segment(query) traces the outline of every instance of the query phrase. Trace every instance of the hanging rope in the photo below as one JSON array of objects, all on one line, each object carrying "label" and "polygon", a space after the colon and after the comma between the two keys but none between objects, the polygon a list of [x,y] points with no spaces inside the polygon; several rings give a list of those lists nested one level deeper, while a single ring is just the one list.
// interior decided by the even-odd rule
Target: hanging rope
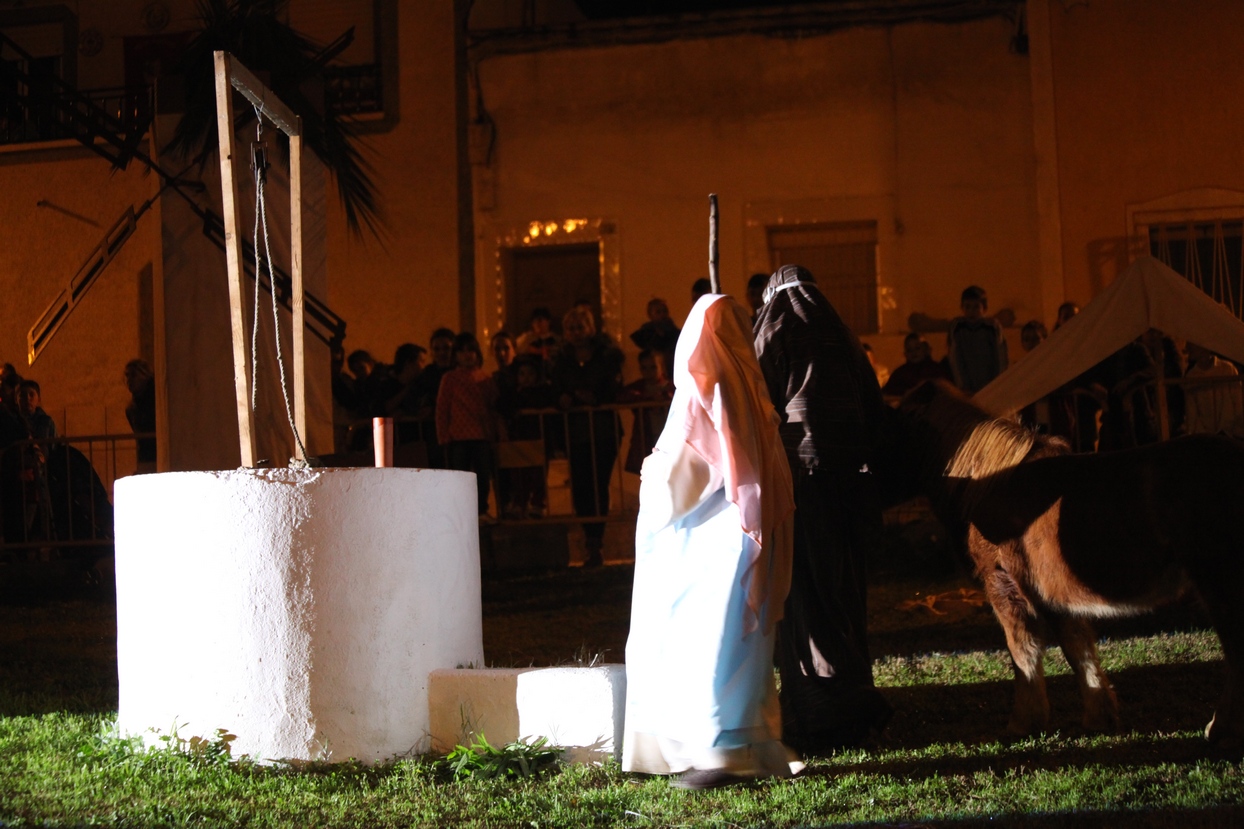
[{"label": "hanging rope", "polygon": [[298,457],[291,460],[291,465],[305,466],[309,464],[306,451],[294,421],[283,360],[276,285],[273,276],[272,258],[266,214],[266,192],[265,188],[267,164],[265,152],[262,145],[262,116],[259,108],[255,107],[257,126],[256,141],[253,149],[252,160],[256,184],[255,201],[256,218],[253,243],[256,258],[255,273],[255,295],[251,350],[252,374],[252,413],[257,409],[257,343],[259,288],[261,265],[259,246],[259,232],[262,227],[264,254],[266,259],[272,304],[274,336],[281,389],[288,421],[297,447]]},{"label": "hanging rope", "polygon": [[256,108],[257,127],[255,142],[252,146],[252,172],[256,182],[255,205],[255,219],[253,233],[253,247],[255,258],[254,272],[255,276],[251,346],[251,409],[253,414],[257,409],[258,372],[257,367],[257,337],[258,333],[261,266],[261,258],[258,240],[260,225],[260,200],[263,196],[264,180],[266,176],[266,162],[260,149],[262,137],[262,120]]}]

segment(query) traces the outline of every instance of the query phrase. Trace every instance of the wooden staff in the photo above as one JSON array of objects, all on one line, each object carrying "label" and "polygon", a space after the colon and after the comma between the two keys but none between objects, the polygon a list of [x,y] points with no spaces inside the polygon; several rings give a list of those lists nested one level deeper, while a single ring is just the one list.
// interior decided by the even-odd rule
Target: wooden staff
[{"label": "wooden staff", "polygon": [[710,216],[709,241],[709,276],[712,294],[721,294],[718,264],[719,260],[718,249],[718,203],[716,194],[709,194]]}]

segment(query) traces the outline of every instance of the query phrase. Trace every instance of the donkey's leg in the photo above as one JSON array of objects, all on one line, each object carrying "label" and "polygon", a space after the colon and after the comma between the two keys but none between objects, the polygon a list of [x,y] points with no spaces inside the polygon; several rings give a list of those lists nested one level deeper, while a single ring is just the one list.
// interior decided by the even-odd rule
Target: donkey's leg
[{"label": "donkey's leg", "polygon": [[1207,739],[1230,749],[1237,749],[1244,745],[1244,705],[1239,697],[1244,688],[1244,608],[1240,605],[1238,595],[1232,595],[1231,585],[1198,578],[1197,585],[1205,601],[1222,646],[1227,667],[1226,685],[1213,717],[1205,731]]},{"label": "donkey's leg", "polygon": [[1049,707],[1043,672],[1043,657],[1045,646],[1044,623],[1011,574],[998,565],[994,569],[983,574],[985,591],[997,618],[1004,630],[1012,659],[1015,679],[1013,709],[1007,729],[1011,734],[1026,735],[1043,731],[1049,721]]},{"label": "donkey's leg", "polygon": [[1084,704],[1083,726],[1090,731],[1113,731],[1119,728],[1118,702],[1110,681],[1102,669],[1098,658],[1095,633],[1088,619],[1050,611],[1047,616],[1050,620],[1060,646],[1078,681]]}]

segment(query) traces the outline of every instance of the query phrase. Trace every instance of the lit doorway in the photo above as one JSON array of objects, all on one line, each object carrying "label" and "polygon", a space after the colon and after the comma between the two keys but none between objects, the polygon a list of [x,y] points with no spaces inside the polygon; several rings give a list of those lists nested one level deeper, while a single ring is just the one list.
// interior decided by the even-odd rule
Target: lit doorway
[{"label": "lit doorway", "polygon": [[554,330],[560,332],[561,318],[575,303],[584,300],[590,303],[598,325],[601,317],[600,245],[596,242],[572,244],[558,244],[506,249],[503,254],[503,267],[506,273],[505,320],[510,332],[516,336],[526,329],[533,309],[544,307],[552,314]]},{"label": "lit doorway", "polygon": [[579,299],[590,301],[600,330],[618,339],[621,331],[621,286],[619,238],[614,221],[606,219],[573,218],[553,221],[531,221],[518,226],[488,228],[482,236],[477,262],[491,264],[479,268],[477,288],[478,329],[484,340],[503,329],[517,336],[527,329],[533,308],[547,307],[553,317],[555,329],[560,330],[561,316]]}]

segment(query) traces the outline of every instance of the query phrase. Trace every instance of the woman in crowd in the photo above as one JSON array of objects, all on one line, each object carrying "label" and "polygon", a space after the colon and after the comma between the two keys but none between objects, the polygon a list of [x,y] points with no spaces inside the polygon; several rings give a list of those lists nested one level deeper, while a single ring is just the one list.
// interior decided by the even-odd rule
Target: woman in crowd
[{"label": "woman in crowd", "polygon": [[496,440],[496,417],[494,409],[498,397],[496,384],[482,366],[483,356],[478,342],[473,334],[464,331],[453,339],[453,355],[457,367],[448,371],[441,380],[436,406],[436,434],[444,450],[449,469],[475,472],[477,477],[478,512],[482,519],[488,515],[490,485],[493,467],[492,443]]}]

